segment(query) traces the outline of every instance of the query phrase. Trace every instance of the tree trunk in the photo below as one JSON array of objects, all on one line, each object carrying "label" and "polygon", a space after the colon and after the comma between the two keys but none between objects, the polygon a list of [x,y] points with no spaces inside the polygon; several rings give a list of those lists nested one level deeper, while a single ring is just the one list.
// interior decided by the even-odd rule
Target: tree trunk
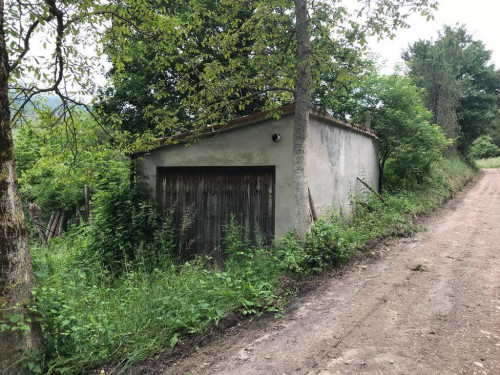
[{"label": "tree trunk", "polygon": [[295,97],[296,107],[294,121],[293,146],[293,173],[294,207],[295,231],[299,237],[304,239],[311,225],[311,219],[309,214],[306,163],[306,146],[308,130],[310,105],[311,99],[311,74],[310,65],[311,45],[308,27],[308,21],[307,0],[295,0],[296,24],[297,52],[297,75]]},{"label": "tree trunk", "polygon": [[[4,1],[0,0],[0,320],[4,314],[15,313],[28,313],[23,304],[30,300],[33,283],[33,273],[27,238],[26,230],[19,191],[17,183],[11,127],[8,94],[8,86],[9,70],[4,29]],[[14,331],[6,330],[0,334],[0,368],[3,374],[23,374],[19,361],[24,351],[30,349],[39,350],[41,346],[40,331],[33,325],[31,331],[23,335],[20,330]]]},{"label": "tree trunk", "polygon": [[75,209],[75,226],[78,227],[80,226],[80,209],[78,204],[76,204]]},{"label": "tree trunk", "polygon": [[384,181],[383,176],[384,178],[384,172],[383,168],[379,167],[379,171],[378,188],[378,192],[381,193],[383,192],[383,185]]},{"label": "tree trunk", "polygon": [[384,175],[385,165],[387,159],[383,158],[379,163],[379,171],[378,188],[378,192],[381,193],[383,192],[384,179]]}]

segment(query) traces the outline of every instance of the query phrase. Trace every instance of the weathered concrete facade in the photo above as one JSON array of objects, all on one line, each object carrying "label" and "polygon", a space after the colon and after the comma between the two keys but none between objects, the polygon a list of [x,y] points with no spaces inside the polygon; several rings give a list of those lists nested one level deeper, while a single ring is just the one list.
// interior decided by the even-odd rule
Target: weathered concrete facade
[{"label": "weathered concrete facade", "polygon": [[[294,226],[293,216],[292,147],[294,112],[294,107],[285,107],[281,119],[266,119],[264,115],[242,117],[220,132],[206,132],[201,140],[188,146],[183,143],[164,145],[139,158],[136,165],[139,184],[155,197],[158,193],[157,180],[158,168],[165,167],[242,167],[275,166],[275,237],[281,237]],[[378,179],[378,152],[375,132],[357,125],[340,121],[327,116],[316,110],[311,110],[309,133],[307,145],[307,166],[308,184],[316,211],[320,214],[325,213],[332,205],[348,207],[349,194],[358,192],[359,184],[356,179],[359,175],[376,188]],[[279,135],[279,141],[273,140],[273,135]]]},{"label": "weathered concrete facade", "polygon": [[[147,183],[152,195],[156,198],[157,181],[156,183],[157,168],[166,166],[173,167],[194,167],[213,166],[222,167],[245,166],[276,166],[275,225],[276,236],[283,235],[293,224],[291,203],[293,199],[292,183],[290,179],[292,171],[292,154],[293,116],[289,114],[278,120],[272,119],[233,126],[222,132],[207,135],[202,140],[187,146],[180,144],[164,146],[142,157],[137,163],[138,178],[140,182]],[[281,138],[279,142],[275,142],[271,139],[273,134],[280,134]]]},{"label": "weathered concrete facade", "polygon": [[346,213],[350,212],[349,197],[359,195],[364,188],[357,178],[361,178],[373,187],[378,189],[378,143],[374,132],[367,129],[332,118],[313,111],[310,116],[310,121],[307,150],[307,170],[308,184],[316,211],[318,215],[325,215],[329,209],[341,209]]}]

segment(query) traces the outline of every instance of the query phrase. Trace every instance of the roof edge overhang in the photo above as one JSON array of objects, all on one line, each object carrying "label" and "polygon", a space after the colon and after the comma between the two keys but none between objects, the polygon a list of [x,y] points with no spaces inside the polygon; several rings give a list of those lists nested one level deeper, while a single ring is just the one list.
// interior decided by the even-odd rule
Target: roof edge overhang
[{"label": "roof edge overhang", "polygon": [[317,107],[311,106],[310,109],[310,115],[317,118],[324,120],[330,124],[346,128],[359,133],[369,136],[373,138],[378,139],[378,132],[372,129],[356,123],[340,119],[330,115],[325,111]]},{"label": "roof edge overhang", "polygon": [[[176,134],[172,136],[159,138],[155,142],[150,150],[133,153],[128,155],[134,158],[146,154],[156,149],[180,143],[186,143],[224,131],[264,121],[270,119],[269,115],[272,113],[278,113],[281,117],[295,113],[295,104],[289,104],[279,107],[274,110],[263,111],[256,113],[236,118],[225,124],[213,125],[209,125],[197,131],[188,132]],[[349,129],[350,130],[373,138],[378,140],[378,133],[374,130],[353,122],[345,121],[330,115],[325,111],[310,105],[310,115],[333,125]]]}]

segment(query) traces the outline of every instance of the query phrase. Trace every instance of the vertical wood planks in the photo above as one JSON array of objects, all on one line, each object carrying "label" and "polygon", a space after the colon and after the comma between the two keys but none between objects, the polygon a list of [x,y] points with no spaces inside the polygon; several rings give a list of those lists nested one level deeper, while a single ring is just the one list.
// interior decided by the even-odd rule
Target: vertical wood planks
[{"label": "vertical wood planks", "polygon": [[174,224],[178,229],[182,223],[184,214],[191,211],[195,212],[194,222],[187,233],[187,238],[195,240],[190,249],[183,249],[180,255],[184,258],[189,258],[196,254],[211,254],[217,261],[224,258],[223,251],[213,249],[219,247],[223,232],[222,228],[232,213],[240,224],[245,225],[250,235],[250,239],[254,244],[260,238],[267,242],[271,240],[274,234],[275,188],[275,167],[270,165],[265,167],[158,167],[158,179],[157,200],[162,211],[169,210],[173,211]]}]

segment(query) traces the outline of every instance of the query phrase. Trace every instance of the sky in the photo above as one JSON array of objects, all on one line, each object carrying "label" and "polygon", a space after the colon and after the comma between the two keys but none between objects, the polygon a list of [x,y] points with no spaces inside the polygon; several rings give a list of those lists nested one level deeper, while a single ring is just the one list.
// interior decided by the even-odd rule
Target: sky
[{"label": "sky", "polygon": [[[500,0],[440,0],[438,10],[434,12],[435,19],[427,22],[423,16],[413,14],[409,19],[410,29],[404,29],[396,31],[396,37],[392,40],[384,40],[380,42],[373,40],[369,43],[372,51],[380,55],[386,62],[383,72],[387,74],[392,72],[394,64],[402,62],[400,53],[415,41],[422,40],[436,39],[439,31],[445,24],[449,25],[464,24],[469,33],[473,35],[474,39],[483,41],[487,49],[493,51],[492,60],[496,67],[500,69]],[[354,0],[343,0],[347,3]]]}]

